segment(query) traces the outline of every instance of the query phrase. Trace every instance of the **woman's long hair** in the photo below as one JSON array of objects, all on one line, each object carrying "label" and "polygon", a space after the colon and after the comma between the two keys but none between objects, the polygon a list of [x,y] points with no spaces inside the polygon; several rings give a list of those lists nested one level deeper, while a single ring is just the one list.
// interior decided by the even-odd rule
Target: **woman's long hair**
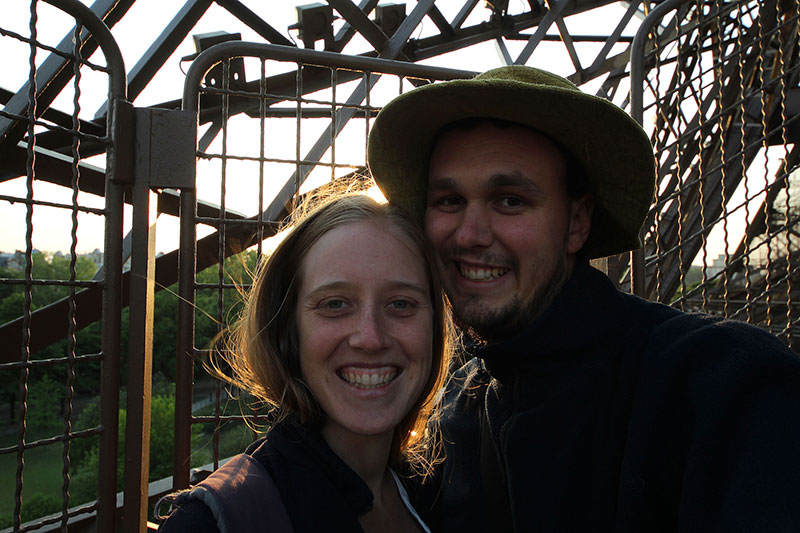
[{"label": "woman's long hair", "polygon": [[403,462],[410,472],[426,475],[439,456],[440,448],[433,413],[449,366],[451,330],[448,307],[433,254],[419,226],[402,210],[388,204],[381,204],[364,194],[351,193],[319,202],[312,209],[307,208],[266,261],[260,262],[252,288],[245,296],[244,309],[227,338],[227,353],[222,356],[232,369],[232,376],[224,378],[274,409],[276,423],[290,416],[304,426],[319,427],[325,415],[303,379],[300,364],[300,350],[296,314],[301,265],[311,247],[328,232],[341,225],[356,222],[382,223],[408,237],[423,261],[429,284],[432,307],[432,358],[430,375],[417,402],[395,429],[389,463],[395,466]]}]

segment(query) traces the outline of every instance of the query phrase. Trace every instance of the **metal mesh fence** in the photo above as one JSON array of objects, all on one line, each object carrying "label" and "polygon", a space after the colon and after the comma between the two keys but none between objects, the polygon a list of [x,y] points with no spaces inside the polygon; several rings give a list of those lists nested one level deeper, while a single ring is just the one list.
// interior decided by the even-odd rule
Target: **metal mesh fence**
[{"label": "metal mesh fence", "polygon": [[[333,181],[351,184],[365,181],[365,148],[371,120],[384,103],[414,86],[436,80],[469,77],[473,73],[306,50],[289,50],[274,46],[232,43],[215,47],[197,59],[188,75],[183,107],[193,110],[201,102],[196,188],[197,216],[182,217],[181,223],[197,229],[181,243],[181,264],[190,269],[195,254],[197,276],[180,290],[184,313],[194,319],[194,337],[185,339],[178,358],[187,350],[193,359],[209,362],[210,342],[236,318],[243,290],[247,290],[258,261],[270,250],[281,224],[304,194]],[[176,465],[204,463],[207,457],[215,469],[219,459],[238,452],[251,442],[254,434],[237,423],[246,411],[256,424],[266,421],[234,401],[219,381],[208,384],[200,376],[193,392],[190,387],[193,372],[188,369],[178,379],[179,413],[194,406],[191,422],[204,428],[193,433],[188,424],[176,433]],[[185,486],[189,478],[180,479],[180,468],[176,468],[175,487]]]},{"label": "metal mesh fence", "polygon": [[[0,526],[20,531],[62,528],[115,504],[114,492],[98,503],[98,462],[106,461],[99,449],[99,439],[116,442],[117,383],[101,403],[101,375],[114,381],[106,360],[119,358],[119,298],[110,293],[119,292],[118,276],[120,261],[104,256],[103,229],[115,228],[122,207],[104,199],[106,175],[102,156],[114,145],[106,129],[93,121],[83,103],[86,86],[107,86],[109,102],[124,95],[124,70],[118,50],[100,20],[79,2],[65,1],[57,6],[65,28],[73,27],[61,42],[51,42],[53,35],[40,35],[37,25],[40,10],[57,8],[31,1],[28,20],[0,20],[0,35],[6,49],[17,49],[26,62],[8,60],[8,77],[21,86],[17,94],[0,93],[0,206],[6,240],[17,243],[17,251],[7,250],[0,258],[0,380],[5,402],[0,440],[0,486],[10,493],[3,498]],[[113,425],[103,428],[99,409],[113,414]],[[56,240],[67,247],[55,250],[49,245]]]},{"label": "metal mesh fence", "polygon": [[794,100],[798,78],[798,2],[751,1],[731,2],[699,1],[676,3],[649,33],[645,55],[632,61],[644,61],[644,126],[650,133],[659,164],[657,197],[645,227],[646,297],[690,311],[705,311],[763,326],[796,348],[798,306],[796,290],[798,258],[797,156]]}]

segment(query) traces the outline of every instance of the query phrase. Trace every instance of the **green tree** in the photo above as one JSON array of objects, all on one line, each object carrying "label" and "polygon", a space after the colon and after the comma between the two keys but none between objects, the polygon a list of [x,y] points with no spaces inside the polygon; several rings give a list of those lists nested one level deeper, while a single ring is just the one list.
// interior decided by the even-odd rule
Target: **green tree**
[{"label": "green tree", "polygon": [[47,374],[43,374],[42,378],[31,383],[28,388],[26,421],[35,434],[44,433],[58,428],[62,421],[60,417],[61,403],[64,398],[64,388]]},{"label": "green tree", "polygon": [[[151,399],[150,456],[150,467],[149,480],[152,481],[170,476],[172,472],[174,441],[174,385],[159,384]],[[76,504],[94,500],[96,494],[99,436],[93,436],[85,439],[77,439],[71,444],[70,454],[77,471],[73,479],[73,493]],[[124,408],[119,410],[117,477],[117,490],[122,490],[124,467],[126,412]],[[77,430],[90,428],[99,425],[99,406],[96,400],[84,409],[75,425]],[[201,439],[202,428],[196,424],[192,430],[192,440],[196,447]]]},{"label": "green tree", "polygon": [[[23,501],[21,511],[21,519],[22,523],[34,520],[60,511],[62,507],[62,497],[54,495],[37,493],[30,496],[26,496]],[[11,515],[0,516],[0,529],[11,528],[13,525],[13,519]]]}]

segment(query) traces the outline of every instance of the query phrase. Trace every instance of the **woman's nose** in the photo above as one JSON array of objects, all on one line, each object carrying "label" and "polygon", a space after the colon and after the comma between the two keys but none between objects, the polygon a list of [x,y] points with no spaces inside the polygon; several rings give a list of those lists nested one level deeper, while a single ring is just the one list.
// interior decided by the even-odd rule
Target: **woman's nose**
[{"label": "woman's nose", "polygon": [[366,310],[360,314],[349,338],[349,343],[351,347],[370,352],[380,351],[388,346],[388,337],[385,326],[382,322],[379,312],[372,310]]}]

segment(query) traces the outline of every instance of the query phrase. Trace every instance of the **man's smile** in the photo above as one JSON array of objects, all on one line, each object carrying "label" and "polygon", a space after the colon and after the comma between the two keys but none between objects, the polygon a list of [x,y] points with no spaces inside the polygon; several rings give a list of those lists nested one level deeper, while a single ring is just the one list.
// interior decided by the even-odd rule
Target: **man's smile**
[{"label": "man's smile", "polygon": [[473,281],[488,281],[500,278],[511,270],[507,268],[497,267],[477,267],[468,265],[463,263],[457,262],[457,267],[462,276]]}]

